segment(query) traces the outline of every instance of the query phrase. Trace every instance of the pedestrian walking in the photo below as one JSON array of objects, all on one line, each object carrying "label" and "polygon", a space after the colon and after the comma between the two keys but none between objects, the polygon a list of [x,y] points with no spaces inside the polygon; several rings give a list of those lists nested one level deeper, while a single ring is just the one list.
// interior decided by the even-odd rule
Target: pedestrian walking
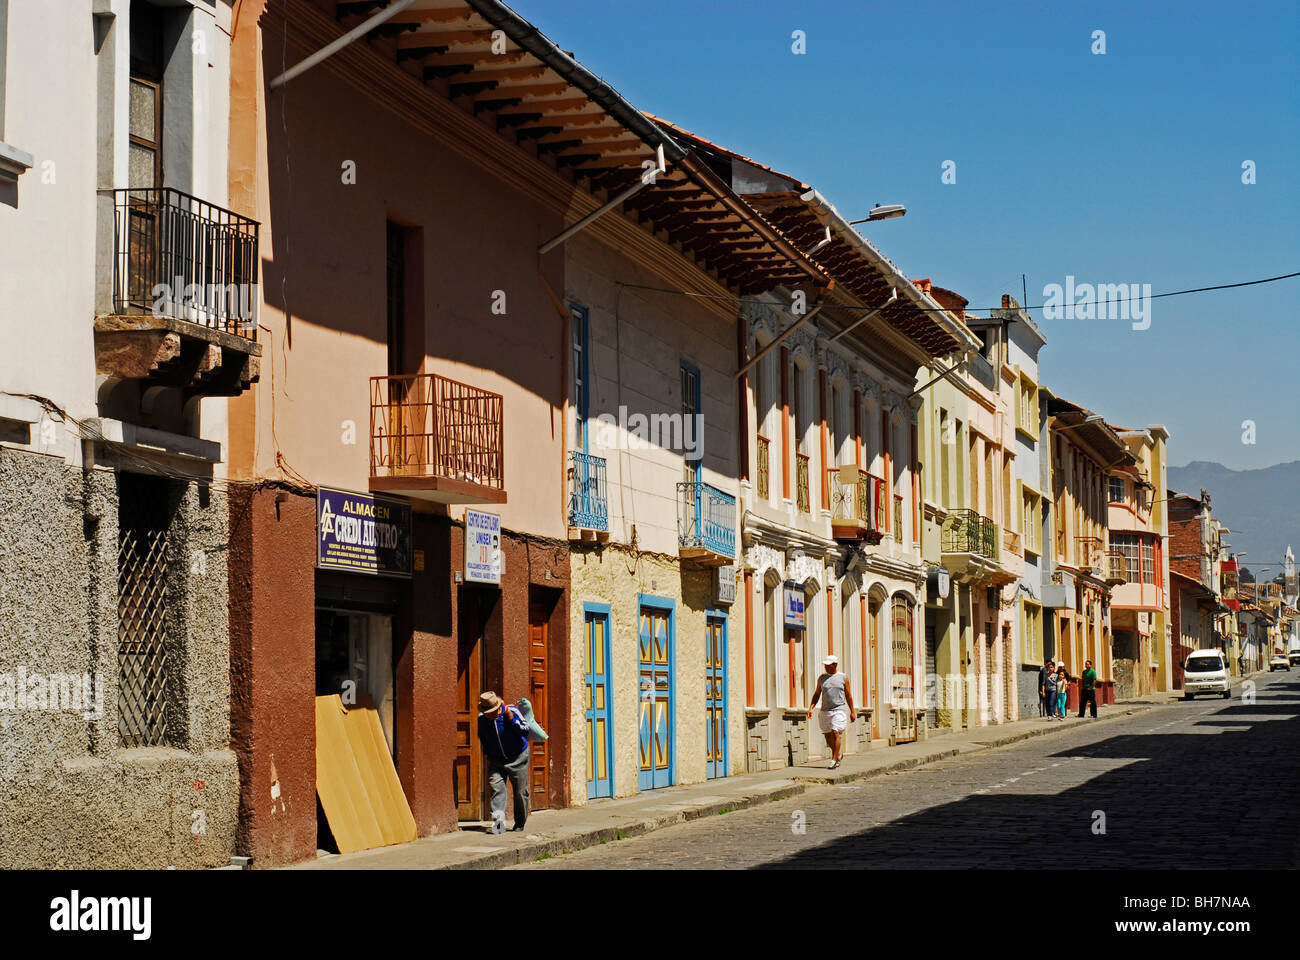
[{"label": "pedestrian walking", "polygon": [[529,730],[527,722],[517,705],[505,704],[492,690],[481,694],[479,701],[478,735],[489,769],[490,807],[492,822],[489,832],[499,834],[506,832],[505,817],[508,780],[514,792],[514,830],[522,831],[529,815],[530,803],[529,787],[530,771]]},{"label": "pedestrian walking", "polygon": [[1057,702],[1057,718],[1062,721],[1065,719],[1070,679],[1066,666],[1062,663],[1058,668],[1056,680]]},{"label": "pedestrian walking", "polygon": [[1096,683],[1097,675],[1091,660],[1085,660],[1085,668],[1080,678],[1079,718],[1084,717],[1085,704],[1090,705],[1090,717],[1097,718]]},{"label": "pedestrian walking", "polygon": [[1055,702],[1054,661],[1049,658],[1040,669],[1039,676],[1039,696],[1040,716],[1051,719],[1054,713]]},{"label": "pedestrian walking", "polygon": [[829,654],[823,661],[824,672],[819,678],[807,716],[810,720],[814,709],[821,700],[819,724],[832,756],[831,770],[837,768],[843,759],[844,737],[850,715],[855,711],[847,677],[838,671],[838,657]]}]

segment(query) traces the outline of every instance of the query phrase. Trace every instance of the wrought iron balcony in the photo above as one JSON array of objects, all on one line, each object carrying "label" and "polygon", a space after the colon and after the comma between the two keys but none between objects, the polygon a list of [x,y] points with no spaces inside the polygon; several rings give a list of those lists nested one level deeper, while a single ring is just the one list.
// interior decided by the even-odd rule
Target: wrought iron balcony
[{"label": "wrought iron balcony", "polygon": [[145,380],[156,386],[183,388],[192,395],[237,396],[258,378],[261,347],[256,344],[259,264],[257,222],[171,188],[112,190],[114,220],[111,286],[111,308],[94,318],[97,374],[117,380]]},{"label": "wrought iron balcony", "polygon": [[505,503],[503,452],[503,400],[500,395],[434,374],[371,377],[370,490],[388,491],[443,503]]},{"label": "wrought iron balcony", "polygon": [[872,543],[878,543],[884,531],[883,497],[884,493],[883,481],[851,465],[847,467],[833,467],[828,469],[829,488],[831,492],[832,530],[834,536],[843,539],[865,539]]},{"label": "wrought iron balcony", "polygon": [[570,539],[608,539],[608,502],[605,459],[573,450],[570,454],[569,481],[570,502],[568,520]]},{"label": "wrought iron balcony", "polygon": [[113,290],[114,310],[119,314],[138,312],[184,320],[237,336],[256,339],[258,291],[258,222],[171,188],[134,188],[114,191],[115,233]]},{"label": "wrought iron balcony", "polygon": [[719,565],[732,562],[735,556],[736,522],[736,498],[700,481],[684,481],[677,483],[679,552],[681,557],[698,559],[706,563]]},{"label": "wrought iron balcony", "polygon": [[999,558],[999,537],[997,525],[990,519],[968,509],[958,509],[950,512],[941,529],[941,549],[943,553],[958,554],[971,554],[995,561]]}]

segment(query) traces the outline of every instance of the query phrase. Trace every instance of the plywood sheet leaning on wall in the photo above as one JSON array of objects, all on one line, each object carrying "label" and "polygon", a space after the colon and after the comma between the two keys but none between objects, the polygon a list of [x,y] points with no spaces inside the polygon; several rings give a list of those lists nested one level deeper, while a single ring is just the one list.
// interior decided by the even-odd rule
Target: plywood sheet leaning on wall
[{"label": "plywood sheet leaning on wall", "polygon": [[412,841],[417,838],[417,827],[399,780],[373,702],[367,697],[359,696],[356,706],[345,705],[339,694],[316,697],[316,730],[317,790],[323,810],[340,851],[344,853]]}]

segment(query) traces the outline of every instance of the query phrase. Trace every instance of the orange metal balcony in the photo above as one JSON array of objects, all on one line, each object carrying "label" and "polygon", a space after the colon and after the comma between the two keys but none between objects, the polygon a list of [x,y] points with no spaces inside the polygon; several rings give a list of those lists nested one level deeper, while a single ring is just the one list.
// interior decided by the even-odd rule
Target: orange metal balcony
[{"label": "orange metal balcony", "polygon": [[406,376],[379,376],[371,378],[370,489],[443,503],[505,503],[503,452],[503,398],[499,395],[431,373]]}]

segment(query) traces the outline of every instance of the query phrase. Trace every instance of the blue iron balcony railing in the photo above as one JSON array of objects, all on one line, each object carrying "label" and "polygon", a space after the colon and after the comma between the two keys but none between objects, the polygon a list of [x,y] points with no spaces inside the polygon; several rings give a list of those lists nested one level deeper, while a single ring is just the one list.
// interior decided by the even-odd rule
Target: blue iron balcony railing
[{"label": "blue iron balcony railing", "polygon": [[736,501],[734,496],[725,493],[701,481],[684,481],[677,484],[678,498],[678,527],[679,543],[682,553],[689,556],[708,554],[734,560],[736,531]]},{"label": "blue iron balcony railing", "polygon": [[569,485],[570,498],[568,525],[581,530],[608,531],[608,502],[605,458],[594,456],[573,450],[570,454]]}]

